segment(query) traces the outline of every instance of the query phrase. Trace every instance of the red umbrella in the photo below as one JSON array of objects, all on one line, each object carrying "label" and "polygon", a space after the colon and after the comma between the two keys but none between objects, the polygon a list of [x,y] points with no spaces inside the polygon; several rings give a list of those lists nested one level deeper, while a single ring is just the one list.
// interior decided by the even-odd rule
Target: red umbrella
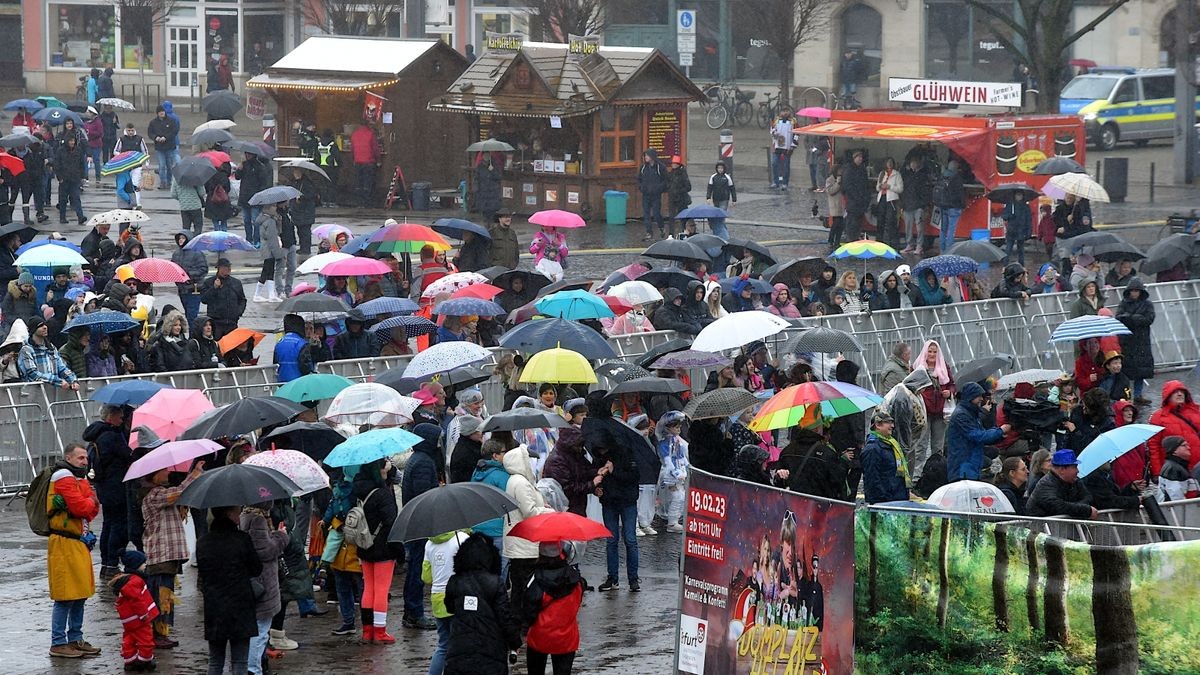
[{"label": "red umbrella", "polygon": [[489,301],[504,290],[491,284],[485,283],[479,283],[461,288],[455,291],[450,295],[452,299],[467,297],[475,298]]},{"label": "red umbrella", "polygon": [[629,304],[624,300],[614,296],[602,295],[600,296],[608,306],[615,316],[619,316],[632,310],[633,306]]},{"label": "red umbrella", "polygon": [[568,512],[554,512],[534,516],[524,519],[510,530],[509,535],[536,542],[586,541],[611,537],[611,532],[603,525],[591,519]]},{"label": "red umbrella", "polygon": [[21,174],[25,169],[24,160],[8,153],[0,153],[0,168],[7,170],[14,176]]},{"label": "red umbrella", "polygon": [[169,260],[153,258],[144,258],[133,261],[129,264],[138,280],[149,283],[185,283],[189,281],[189,277],[185,270],[177,264]]},{"label": "red umbrella", "polygon": [[231,163],[231,158],[229,154],[223,151],[211,150],[199,153],[195,156],[204,158],[212,163],[214,167],[218,168],[225,163]]}]

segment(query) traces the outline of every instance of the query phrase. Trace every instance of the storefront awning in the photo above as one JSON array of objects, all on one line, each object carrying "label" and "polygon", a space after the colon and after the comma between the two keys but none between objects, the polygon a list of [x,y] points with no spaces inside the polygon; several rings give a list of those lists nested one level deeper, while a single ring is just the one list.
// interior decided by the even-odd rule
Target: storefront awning
[{"label": "storefront awning", "polygon": [[337,76],[333,75],[264,73],[254,77],[247,82],[247,86],[252,88],[355,92],[370,89],[388,87],[399,80],[393,76],[379,75]]},{"label": "storefront awning", "polygon": [[568,106],[563,101],[549,100],[527,100],[480,95],[472,96],[463,96],[444,97],[430,103],[427,108],[432,111],[529,118],[572,117],[590,114],[600,107],[599,103],[582,103]]},{"label": "storefront awning", "polygon": [[947,143],[955,143],[987,136],[987,130],[974,128],[961,128],[932,125],[914,125],[879,123],[852,121],[830,121],[799,128],[796,133],[808,135],[818,135],[834,137],[866,139],[924,141]]}]

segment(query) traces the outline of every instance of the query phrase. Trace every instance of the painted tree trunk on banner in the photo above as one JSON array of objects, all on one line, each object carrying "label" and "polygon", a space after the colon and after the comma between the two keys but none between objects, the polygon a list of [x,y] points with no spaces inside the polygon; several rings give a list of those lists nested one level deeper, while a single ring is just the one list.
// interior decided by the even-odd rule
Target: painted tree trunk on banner
[{"label": "painted tree trunk on banner", "polygon": [[1096,637],[1096,672],[1120,675],[1134,675],[1139,672],[1140,663],[1136,620],[1131,593],[1131,581],[1129,560],[1126,551],[1119,547],[1093,546],[1089,552],[1093,568],[1092,605]]},{"label": "painted tree trunk on banner", "polygon": [[992,583],[993,604],[997,630],[1007,632],[1009,628],[1008,604],[1006,596],[1009,561],[1007,538],[1007,526],[997,525],[993,531],[996,550],[993,570]]},{"label": "painted tree trunk on banner", "polygon": [[937,620],[939,628],[944,628],[946,624],[949,596],[948,554],[951,522],[951,518],[944,518],[942,522],[939,547],[938,569],[939,579],[939,591],[937,609]]},{"label": "painted tree trunk on banner", "polygon": [[1063,541],[1048,536],[1044,541],[1044,551],[1046,559],[1046,579],[1043,600],[1046,638],[1049,642],[1066,646],[1069,636],[1066,596],[1067,568]]},{"label": "painted tree trunk on banner", "polygon": [[1039,574],[1040,567],[1037,549],[1037,533],[1029,532],[1025,539],[1026,552],[1028,561],[1027,566],[1028,572],[1025,598],[1028,619],[1031,630],[1036,631],[1041,630],[1042,626],[1041,615],[1038,602]]}]

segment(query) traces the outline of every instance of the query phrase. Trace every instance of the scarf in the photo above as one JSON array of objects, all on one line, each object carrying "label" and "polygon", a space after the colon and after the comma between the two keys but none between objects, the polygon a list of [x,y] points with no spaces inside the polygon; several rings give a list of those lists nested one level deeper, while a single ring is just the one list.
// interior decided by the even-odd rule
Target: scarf
[{"label": "scarf", "polygon": [[886,437],[880,435],[872,430],[871,434],[893,450],[897,466],[897,475],[902,477],[907,488],[911,488],[912,484],[906,459],[900,445],[896,439],[890,436]]}]

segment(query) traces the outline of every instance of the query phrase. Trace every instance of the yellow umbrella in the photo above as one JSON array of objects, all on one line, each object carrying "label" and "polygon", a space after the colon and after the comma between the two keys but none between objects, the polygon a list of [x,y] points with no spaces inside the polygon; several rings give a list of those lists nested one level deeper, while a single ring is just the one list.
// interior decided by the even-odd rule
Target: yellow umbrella
[{"label": "yellow umbrella", "polygon": [[597,383],[597,378],[592,368],[585,357],[577,352],[558,347],[537,353],[527,363],[519,380],[523,383],[557,383],[584,384]]}]

